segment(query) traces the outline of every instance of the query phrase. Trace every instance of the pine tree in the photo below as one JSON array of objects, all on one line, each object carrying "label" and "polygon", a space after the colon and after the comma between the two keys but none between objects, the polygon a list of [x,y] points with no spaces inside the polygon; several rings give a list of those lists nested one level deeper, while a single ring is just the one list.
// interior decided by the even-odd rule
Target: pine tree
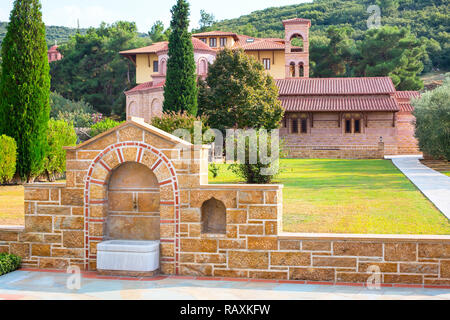
[{"label": "pine tree", "polygon": [[39,0],[16,0],[11,14],[7,32],[2,44],[2,71],[0,85],[0,134],[5,134],[12,137],[16,140],[18,153],[16,174],[24,180],[30,181],[42,171],[46,148],[46,133],[48,126],[50,107],[49,103],[50,83],[49,66],[47,54],[47,47],[45,37],[45,26],[42,20],[41,7]]},{"label": "pine tree", "polygon": [[171,9],[172,17],[171,26],[172,32],[169,38],[169,45],[166,82],[164,96],[164,111],[187,112],[193,115],[197,115],[198,106],[197,97],[198,93],[196,81],[196,66],[194,58],[194,51],[190,33],[188,32],[189,20],[189,5],[186,0],[177,0],[177,4]]}]

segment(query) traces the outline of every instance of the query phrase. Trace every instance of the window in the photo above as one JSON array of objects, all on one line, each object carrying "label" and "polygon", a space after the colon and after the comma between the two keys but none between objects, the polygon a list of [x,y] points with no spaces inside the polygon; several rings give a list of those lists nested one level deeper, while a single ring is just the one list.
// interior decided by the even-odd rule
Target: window
[{"label": "window", "polygon": [[295,64],[296,63],[292,62],[290,64],[290,73],[291,77],[295,77]]},{"label": "window", "polygon": [[159,72],[159,62],[157,61],[153,61],[153,72]]},{"label": "window", "polygon": [[282,121],[283,127],[283,128],[287,128],[287,119],[285,118],[283,118],[283,123]]},{"label": "window", "polygon": [[200,40],[206,44],[207,42],[207,38],[200,38]]},{"label": "window", "polygon": [[304,77],[304,67],[303,63],[300,63],[299,66],[299,77]]},{"label": "window", "polygon": [[351,119],[346,119],[345,122],[345,133],[352,133],[351,126]]},{"label": "window", "polygon": [[217,39],[215,38],[210,38],[209,41],[210,44],[208,45],[212,48],[218,47],[217,46]]},{"label": "window", "polygon": [[270,70],[271,68],[271,60],[268,58],[264,58],[263,61],[263,63],[265,70]]},{"label": "window", "polygon": [[307,132],[307,120],[308,119],[305,118],[301,119],[301,132],[302,134],[306,134]]},{"label": "window", "polygon": [[292,133],[297,133],[299,132],[298,121],[297,119],[293,119],[292,122]]},{"label": "window", "polygon": [[354,122],[354,133],[361,133],[361,120],[357,119],[355,119]]},{"label": "window", "polygon": [[227,43],[227,38],[220,38],[220,47],[226,47]]}]

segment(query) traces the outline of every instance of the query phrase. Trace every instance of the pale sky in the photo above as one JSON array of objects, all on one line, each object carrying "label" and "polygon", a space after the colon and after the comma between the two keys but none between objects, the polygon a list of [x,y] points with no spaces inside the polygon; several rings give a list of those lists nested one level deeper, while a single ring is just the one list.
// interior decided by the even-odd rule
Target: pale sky
[{"label": "pale sky", "polygon": [[[80,28],[86,28],[92,26],[97,27],[102,21],[110,23],[120,20],[133,21],[137,23],[139,31],[143,32],[147,32],[156,20],[162,20],[167,28],[170,23],[170,10],[177,0],[165,0],[161,1],[153,0],[41,0],[44,21],[46,25],[65,26],[73,28],[77,26],[77,19],[80,19]],[[200,18],[200,10],[203,9],[210,13],[214,14],[217,20],[236,18],[254,11],[270,7],[297,4],[305,2],[310,2],[313,0],[196,0],[189,0],[191,7],[191,27],[198,27],[198,21]],[[0,0],[0,21],[9,21],[9,14],[12,8],[14,0]]]}]

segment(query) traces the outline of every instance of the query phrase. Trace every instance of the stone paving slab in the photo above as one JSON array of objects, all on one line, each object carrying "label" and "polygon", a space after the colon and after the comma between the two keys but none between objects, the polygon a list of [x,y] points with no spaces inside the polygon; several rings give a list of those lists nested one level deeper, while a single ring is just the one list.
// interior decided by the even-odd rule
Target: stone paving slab
[{"label": "stone paving slab", "polygon": [[387,156],[386,159],[391,159],[394,164],[431,202],[450,220],[450,177],[440,173],[424,165],[419,160],[423,158],[420,156]]},{"label": "stone paving slab", "polygon": [[0,300],[10,299],[19,300],[157,300],[324,300],[423,300],[450,300],[450,288],[435,289],[419,288],[411,286],[397,287],[382,287],[378,290],[370,290],[364,286],[318,285],[286,283],[267,281],[233,281],[201,280],[191,277],[161,277],[147,281],[102,278],[94,275],[84,275],[81,281],[81,288],[77,290],[71,290],[67,288],[66,284],[70,274],[50,272],[17,271],[0,277]]}]

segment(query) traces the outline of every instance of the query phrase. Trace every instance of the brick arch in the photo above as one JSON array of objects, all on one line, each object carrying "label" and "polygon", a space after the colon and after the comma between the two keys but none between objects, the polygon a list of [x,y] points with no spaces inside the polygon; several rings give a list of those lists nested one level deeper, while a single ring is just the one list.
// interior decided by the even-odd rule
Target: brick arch
[{"label": "brick arch", "polygon": [[84,234],[85,238],[84,255],[84,264],[86,270],[90,269],[90,262],[96,260],[96,253],[91,252],[91,244],[103,240],[103,230],[101,236],[98,235],[98,228],[103,228],[106,221],[106,216],[98,213],[99,209],[104,214],[108,202],[107,195],[107,187],[112,171],[127,162],[136,162],[146,166],[156,175],[160,188],[160,224],[169,228],[173,225],[173,237],[168,238],[161,235],[161,245],[173,247],[173,257],[161,257],[161,263],[173,264],[175,273],[179,275],[180,235],[180,190],[175,167],[165,154],[156,148],[145,143],[129,141],[115,144],[108,147],[104,150],[94,159],[89,167],[85,182],[84,193],[84,209],[85,221]]}]

